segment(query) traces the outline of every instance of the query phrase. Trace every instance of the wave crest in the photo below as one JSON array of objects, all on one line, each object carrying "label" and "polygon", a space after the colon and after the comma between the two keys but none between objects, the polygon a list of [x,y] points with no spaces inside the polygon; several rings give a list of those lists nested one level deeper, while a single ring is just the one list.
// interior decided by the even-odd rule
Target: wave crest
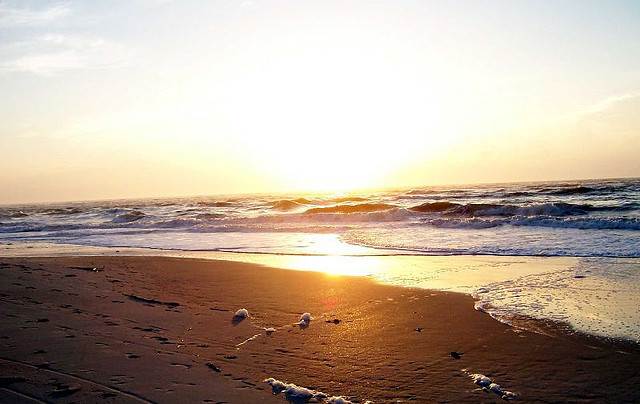
[{"label": "wave crest", "polygon": [[382,203],[363,203],[361,204],[345,204],[326,207],[311,208],[305,211],[305,213],[312,214],[324,213],[335,214],[365,213],[372,212],[377,212],[395,209],[399,206]]},{"label": "wave crest", "polygon": [[146,216],[143,212],[137,210],[133,210],[119,215],[113,218],[112,221],[114,223],[127,223],[136,221]]},{"label": "wave crest", "polygon": [[593,192],[598,190],[591,187],[580,185],[576,186],[571,186],[566,188],[554,189],[550,191],[549,190],[549,194],[556,195],[566,195],[583,194]]},{"label": "wave crest", "polygon": [[417,212],[426,213],[431,213],[444,212],[455,208],[459,208],[461,205],[456,203],[448,202],[429,202],[409,208],[409,210]]},{"label": "wave crest", "polygon": [[196,203],[197,206],[214,207],[231,207],[234,205],[230,202],[226,201],[200,201]]},{"label": "wave crest", "polygon": [[355,202],[364,202],[368,200],[367,198],[354,196],[348,196],[346,197],[339,197],[330,199],[326,202],[332,203],[336,203]]},{"label": "wave crest", "polygon": [[508,225],[522,227],[536,227],[561,228],[587,230],[640,230],[640,219],[628,218],[602,218],[598,219],[584,218],[561,218],[549,216],[542,217],[522,217],[485,219],[481,218],[455,218],[447,219],[443,218],[425,219],[421,220],[421,224],[428,225],[440,228],[463,229],[482,229]]},{"label": "wave crest", "polygon": [[421,213],[442,213],[448,216],[464,216],[468,217],[485,216],[496,216],[500,217],[521,216],[567,216],[584,215],[594,211],[605,210],[615,210],[619,208],[607,207],[598,207],[588,204],[575,204],[559,202],[526,205],[522,206],[507,204],[477,203],[461,204],[445,201],[438,202],[429,202],[409,208],[409,210]]},{"label": "wave crest", "polygon": [[296,209],[303,207],[303,204],[302,204],[296,200],[279,200],[281,201],[277,201],[272,204],[273,209],[281,211],[288,211]]}]

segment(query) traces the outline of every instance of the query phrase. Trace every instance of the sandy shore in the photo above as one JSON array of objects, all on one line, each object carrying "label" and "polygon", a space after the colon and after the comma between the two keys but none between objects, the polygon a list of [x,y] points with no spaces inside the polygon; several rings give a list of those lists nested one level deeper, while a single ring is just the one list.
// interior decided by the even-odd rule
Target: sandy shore
[{"label": "sandy shore", "polygon": [[[267,268],[245,263],[154,257],[62,257],[58,258],[0,258],[0,299],[3,322],[0,328],[0,402],[156,402],[269,403],[286,402],[284,394],[275,395],[263,380],[270,377],[357,402],[502,402],[499,395],[476,386],[469,374],[481,373],[515,394],[519,402],[640,402],[640,349],[637,345],[603,341],[585,336],[568,334],[553,325],[538,324],[545,334],[522,331],[506,326],[474,310],[471,296],[379,285],[367,279]],[[251,315],[242,321],[234,321],[233,314],[244,307]],[[306,311],[315,318],[307,324],[295,324]],[[457,359],[449,355],[452,351],[464,353]]]}]

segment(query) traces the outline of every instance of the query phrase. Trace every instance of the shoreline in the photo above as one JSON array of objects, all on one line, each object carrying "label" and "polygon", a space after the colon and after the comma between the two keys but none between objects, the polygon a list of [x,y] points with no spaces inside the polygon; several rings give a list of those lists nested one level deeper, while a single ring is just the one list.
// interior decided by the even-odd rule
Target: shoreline
[{"label": "shoreline", "polygon": [[[91,401],[100,392],[115,402],[134,402],[126,393],[149,402],[170,402],[180,396],[191,402],[286,402],[282,394],[274,395],[263,380],[271,378],[362,402],[429,402],[434,401],[493,402],[501,398],[476,386],[469,374],[483,373],[525,402],[578,401],[582,402],[637,401],[640,397],[635,387],[640,381],[636,365],[640,352],[638,345],[614,344],[578,334],[544,335],[509,327],[473,309],[473,297],[457,293],[383,285],[366,278],[269,268],[246,263],[163,257],[108,257],[0,258],[3,308],[1,377],[12,382],[3,386],[14,394],[25,394],[40,383],[39,397],[49,397],[58,387],[46,382],[54,373],[61,383],[78,389],[68,395]],[[232,313],[241,308],[249,309],[249,318],[234,325]],[[305,328],[296,325],[304,311],[315,317]],[[463,352],[461,359],[450,357],[450,352]]]},{"label": "shoreline", "polygon": [[611,341],[622,340],[640,345],[640,311],[632,302],[640,299],[640,277],[636,274],[634,284],[614,285],[607,278],[615,268],[629,276],[640,267],[640,258],[572,257],[468,255],[433,256],[429,255],[308,255],[206,251],[169,250],[123,247],[102,247],[45,243],[16,243],[11,245],[0,244],[0,257],[126,256],[172,257],[252,263],[267,267],[370,278],[379,284],[463,293],[474,298],[476,308],[490,315],[496,320],[512,326],[533,330],[541,329],[536,323],[555,323],[568,332],[580,333]]}]

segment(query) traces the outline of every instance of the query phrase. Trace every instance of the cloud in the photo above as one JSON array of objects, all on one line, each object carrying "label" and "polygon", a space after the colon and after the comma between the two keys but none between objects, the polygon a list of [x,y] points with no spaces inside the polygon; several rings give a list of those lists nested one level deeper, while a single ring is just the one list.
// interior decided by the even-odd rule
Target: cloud
[{"label": "cloud", "polygon": [[64,18],[72,13],[68,5],[64,3],[37,10],[13,6],[8,2],[0,3],[0,27],[35,26],[46,24]]},{"label": "cloud", "polygon": [[640,93],[609,97],[591,106],[588,111],[580,116],[576,123],[577,133],[582,142],[589,143],[600,152],[605,149],[616,148],[620,162],[623,155],[637,154],[638,147],[640,143],[640,107]]},{"label": "cloud", "polygon": [[628,93],[630,94],[617,95],[608,97],[592,105],[587,108],[583,115],[595,114],[617,107],[620,103],[628,101],[633,101],[633,99],[640,98],[640,93]]},{"label": "cloud", "polygon": [[0,74],[23,72],[44,76],[51,76],[64,71],[84,69],[104,69],[125,65],[129,59],[128,51],[120,44],[94,36],[71,31],[70,29],[82,16],[75,15],[73,22],[68,18],[75,13],[68,2],[38,7],[29,7],[17,2],[4,2],[0,0],[0,36],[6,38],[0,46]]},{"label": "cloud", "polygon": [[4,62],[0,65],[1,70],[7,72],[25,71],[40,75],[49,76],[60,70],[77,69],[83,66],[81,59],[72,53],[59,53],[57,54],[52,54],[30,55],[21,57],[15,60]]},{"label": "cloud", "polygon": [[599,137],[606,136],[609,144],[620,142],[627,142],[631,141],[636,142],[640,140],[640,114],[637,113],[640,108],[640,93],[629,93],[621,95],[611,96],[590,106],[577,116],[576,125],[581,137]]},{"label": "cloud", "polygon": [[28,72],[39,75],[51,76],[62,71],[84,69],[102,69],[124,66],[129,59],[128,53],[124,47],[119,44],[104,39],[75,35],[49,33],[4,47],[6,57],[0,59],[0,72],[4,73],[21,72]]}]

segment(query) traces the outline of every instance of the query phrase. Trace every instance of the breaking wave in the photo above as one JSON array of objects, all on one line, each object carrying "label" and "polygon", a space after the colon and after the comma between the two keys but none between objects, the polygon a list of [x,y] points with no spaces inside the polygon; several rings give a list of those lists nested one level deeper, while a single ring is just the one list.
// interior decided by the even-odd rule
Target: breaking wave
[{"label": "breaking wave", "polygon": [[114,218],[112,220],[113,223],[127,223],[136,221],[141,219],[146,216],[145,215],[144,213],[138,210],[134,210],[118,215]]},{"label": "breaking wave", "polygon": [[346,204],[324,207],[310,208],[304,213],[313,214],[323,213],[338,214],[349,214],[356,213],[377,212],[395,209],[399,206],[382,203],[362,203],[360,204]]},{"label": "breaking wave", "polygon": [[[236,246],[224,244],[231,250],[246,250],[250,240],[258,234],[276,234],[274,241],[286,233],[295,234],[290,240],[303,240],[310,235],[333,234],[340,237],[357,230],[375,233],[385,231],[372,245],[421,246],[426,242],[433,243],[429,252],[442,251],[449,253],[481,253],[509,252],[539,254],[535,246],[555,237],[557,245],[544,253],[569,255],[574,254],[625,256],[640,251],[640,180],[636,179],[551,182],[450,187],[423,187],[410,190],[391,190],[343,195],[309,194],[234,196],[154,199],[0,206],[0,242],[39,241],[90,243],[101,237],[108,237],[112,244],[125,247],[128,241],[122,237],[138,238],[137,245],[153,234],[162,239],[159,243],[163,248],[190,248],[188,244],[217,234],[227,236],[238,234]],[[287,242],[270,247],[269,252],[278,253],[291,250]],[[473,248],[463,247],[476,242]],[[403,240],[394,239],[401,233]],[[512,237],[497,237],[507,233]],[[293,246],[305,245],[296,241]]]},{"label": "breaking wave", "polygon": [[197,206],[210,207],[232,207],[234,203],[227,201],[200,201],[196,203]]},{"label": "breaking wave", "polygon": [[576,218],[560,218],[545,216],[543,217],[518,217],[502,219],[469,218],[451,219],[435,218],[433,219],[425,218],[421,220],[421,224],[428,225],[440,228],[471,229],[481,229],[507,225],[524,227],[528,226],[535,227],[559,228],[589,230],[640,230],[640,219],[634,218],[604,218],[598,219]]},{"label": "breaking wave", "polygon": [[551,189],[548,193],[555,195],[566,195],[583,194],[592,192],[597,191],[596,189],[591,187],[578,185],[579,186],[575,186],[566,188],[556,189]]},{"label": "breaking wave", "polygon": [[295,200],[279,200],[281,201],[277,201],[272,204],[273,208],[273,209],[281,211],[289,211],[297,209],[303,207],[304,205],[299,202]]},{"label": "breaking wave", "polygon": [[588,204],[577,204],[558,202],[525,205],[521,206],[509,204],[475,203],[463,204],[448,202],[428,202],[408,209],[412,211],[424,213],[443,213],[450,216],[454,215],[474,217],[475,216],[566,216],[585,215],[595,211],[620,210],[620,207],[596,206]]},{"label": "breaking wave", "polygon": [[428,202],[423,204],[409,208],[409,210],[417,212],[427,213],[431,213],[444,212],[449,211],[462,206],[456,203],[448,202]]}]

